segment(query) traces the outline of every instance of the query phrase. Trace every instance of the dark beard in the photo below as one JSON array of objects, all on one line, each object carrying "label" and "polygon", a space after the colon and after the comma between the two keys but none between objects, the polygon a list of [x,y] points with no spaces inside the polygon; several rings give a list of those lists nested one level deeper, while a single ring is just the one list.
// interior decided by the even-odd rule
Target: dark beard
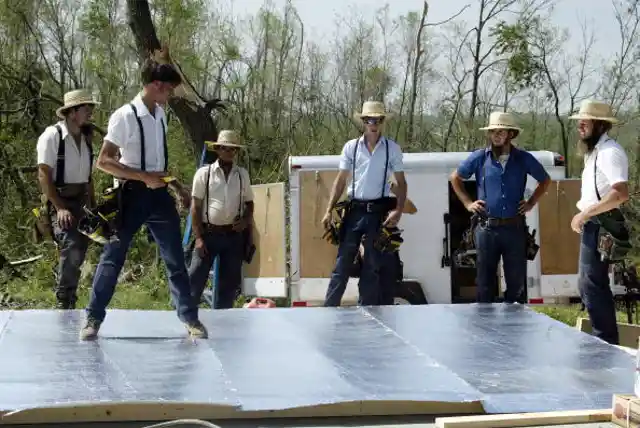
[{"label": "dark beard", "polygon": [[587,155],[592,153],[600,139],[605,132],[604,126],[600,122],[595,122],[591,135],[585,138],[581,138],[578,143],[578,151],[582,156]]}]

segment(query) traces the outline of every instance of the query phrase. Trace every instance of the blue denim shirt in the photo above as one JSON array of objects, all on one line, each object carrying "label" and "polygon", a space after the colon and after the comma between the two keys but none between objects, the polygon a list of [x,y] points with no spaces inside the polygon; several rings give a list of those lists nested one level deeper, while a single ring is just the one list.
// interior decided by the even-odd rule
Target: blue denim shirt
[{"label": "blue denim shirt", "polygon": [[475,174],[477,186],[478,199],[485,201],[485,208],[489,217],[508,218],[518,216],[518,205],[523,199],[528,174],[541,183],[550,177],[547,172],[539,161],[530,152],[512,147],[509,158],[504,169],[497,158],[495,159],[490,148],[485,148],[474,151],[466,160],[461,163],[457,170],[458,175],[464,179],[469,179]]}]

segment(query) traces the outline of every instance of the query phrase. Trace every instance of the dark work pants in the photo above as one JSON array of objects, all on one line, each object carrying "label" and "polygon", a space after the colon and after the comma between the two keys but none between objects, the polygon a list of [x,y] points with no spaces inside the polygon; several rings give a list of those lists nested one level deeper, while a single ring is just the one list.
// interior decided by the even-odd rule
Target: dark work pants
[{"label": "dark work pants", "polygon": [[166,188],[152,190],[147,188],[141,183],[135,183],[130,188],[127,182],[124,189],[121,227],[118,235],[119,241],[105,245],[94,278],[90,301],[87,310],[88,316],[102,322],[106,315],[106,309],[113,296],[120,271],[123,267],[132,238],[142,225],[146,224],[158,246],[167,271],[171,296],[180,320],[184,322],[192,322],[198,319],[198,308],[190,296],[190,285],[184,258],[181,239],[180,220],[174,200]]},{"label": "dark work pants", "polygon": [[497,272],[500,259],[502,256],[506,288],[503,300],[508,303],[524,303],[524,295],[526,283],[526,270],[527,266],[526,249],[526,232],[524,219],[522,222],[497,226],[490,226],[479,224],[475,232],[477,255],[477,303],[492,303],[497,299],[498,283]]},{"label": "dark work pants", "polygon": [[614,297],[610,287],[609,268],[609,263],[603,262],[597,248],[600,225],[592,221],[588,221],[584,226],[581,237],[579,261],[579,274],[578,285],[581,298],[588,312],[592,327],[592,334],[611,344],[619,343]]},{"label": "dark work pants", "polygon": [[[359,298],[358,305],[363,306],[371,306],[383,304],[392,304],[393,294],[386,289],[395,285],[395,277],[393,265],[393,254],[383,254],[374,248],[373,243],[379,234],[384,212],[367,212],[362,208],[356,206],[350,210],[343,223],[344,231],[339,247],[335,267],[332,273],[326,294],[324,306],[329,307],[340,306],[343,297],[353,264],[361,243],[364,247],[364,256],[358,285],[359,291]],[[383,299],[390,302],[382,302]]]},{"label": "dark work pants", "polygon": [[68,229],[62,230],[54,216],[53,221],[53,229],[59,252],[59,260],[55,290],[57,305],[58,309],[75,309],[78,285],[81,273],[81,268],[86,256],[90,239],[85,235],[81,233],[77,230],[77,226],[78,216],[81,215],[81,211],[73,208],[72,213],[75,219],[75,224]]},{"label": "dark work pants", "polygon": [[207,252],[204,256],[200,255],[197,249],[193,249],[189,271],[191,286],[191,295],[196,305],[199,304],[208,279],[211,268],[216,256],[219,257],[217,286],[215,288],[214,309],[231,309],[241,286],[244,242],[242,233],[230,231],[209,231],[205,232],[204,240]]}]

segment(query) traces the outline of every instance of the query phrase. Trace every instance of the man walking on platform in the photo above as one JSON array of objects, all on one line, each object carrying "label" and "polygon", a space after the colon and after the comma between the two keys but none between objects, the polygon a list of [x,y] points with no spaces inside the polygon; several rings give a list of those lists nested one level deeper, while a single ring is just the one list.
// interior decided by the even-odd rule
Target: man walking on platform
[{"label": "man walking on platform", "polygon": [[248,171],[236,165],[234,159],[238,150],[242,148],[238,134],[234,131],[224,130],[219,133],[217,141],[210,144],[217,151],[218,159],[212,164],[198,169],[193,180],[191,212],[195,243],[189,271],[192,294],[195,304],[199,304],[214,260],[219,255],[219,280],[215,290],[214,309],[231,309],[242,282],[242,265],[245,258],[246,238],[250,236],[247,229],[252,227],[254,206],[252,188]]},{"label": "man walking on platform", "polygon": [[580,141],[579,147],[584,157],[584,168],[582,174],[581,197],[577,204],[579,211],[572,220],[571,226],[574,231],[581,234],[578,283],[580,295],[589,315],[592,326],[592,334],[611,344],[619,344],[619,339],[614,298],[610,287],[609,268],[611,263],[603,258],[598,248],[601,233],[610,233],[628,242],[629,237],[624,217],[619,207],[629,199],[628,178],[628,158],[623,147],[607,134],[618,121],[613,116],[610,105],[600,102],[587,100],[582,103],[579,114],[569,117],[577,121],[577,128]]},{"label": "man walking on platform", "polygon": [[[359,306],[381,305],[383,296],[391,294],[383,292],[382,287],[393,287],[396,282],[393,254],[383,253],[374,246],[375,239],[380,235],[382,226],[393,227],[397,225],[402,215],[407,192],[407,185],[404,174],[402,149],[395,141],[382,136],[382,128],[388,116],[383,103],[374,100],[363,103],[362,112],[355,115],[356,120],[364,125],[365,130],[363,135],[346,143],[342,151],[338,174],[333,184],[329,203],[322,222],[327,230],[330,226],[332,212],[347,185],[347,179],[351,176],[351,182],[347,191],[348,205],[341,228],[336,264],[327,289],[324,306],[340,306],[352,266],[364,235],[364,261],[359,281]],[[390,178],[393,174],[396,183],[395,198],[390,197]]]},{"label": "man walking on platform", "polygon": [[110,116],[107,134],[98,159],[97,166],[117,179],[122,204],[118,234],[119,241],[105,245],[94,279],[90,300],[87,310],[87,322],[80,335],[83,340],[96,339],[101,324],[106,316],[106,309],[111,300],[133,236],[145,223],[152,233],[166,267],[172,299],[179,317],[192,337],[207,338],[207,331],[198,318],[198,307],[190,295],[190,286],[181,241],[180,218],[173,198],[166,187],[171,186],[181,199],[184,206],[188,207],[190,203],[189,195],[176,180],[168,185],[166,181],[168,165],[166,116],[161,105],[166,103],[174,88],[181,83],[180,73],[171,65],[147,61],[142,70],[143,91],[130,102],[119,108]]},{"label": "man walking on platform", "polygon": [[79,89],[64,94],[64,105],[56,110],[56,114],[61,120],[54,125],[47,127],[38,139],[37,146],[38,177],[41,189],[47,200],[47,216],[52,217],[53,237],[58,247],[60,256],[55,289],[57,309],[75,309],[77,298],[77,290],[80,277],[80,269],[85,259],[89,243],[89,238],[77,230],[78,222],[83,215],[83,205],[93,206],[95,202],[92,180],[93,152],[91,144],[92,128],[90,121],[94,106],[99,105],[86,90]]},{"label": "man walking on platform", "polygon": [[[527,151],[514,147],[512,142],[522,131],[516,124],[512,114],[504,112],[495,112],[490,115],[489,125],[480,129],[488,131],[489,143],[487,147],[475,151],[452,173],[451,180],[452,186],[456,194],[468,211],[480,216],[480,221],[475,231],[475,240],[477,252],[477,302],[482,303],[491,303],[496,299],[498,290],[497,274],[499,261],[502,256],[506,284],[505,301],[509,303],[525,303],[527,252],[527,234],[525,214],[531,210],[545,192],[550,182],[550,177],[539,161]],[[473,201],[465,190],[463,180],[469,179],[475,174],[478,199]],[[529,200],[524,200],[527,179],[530,174],[539,183]]]}]

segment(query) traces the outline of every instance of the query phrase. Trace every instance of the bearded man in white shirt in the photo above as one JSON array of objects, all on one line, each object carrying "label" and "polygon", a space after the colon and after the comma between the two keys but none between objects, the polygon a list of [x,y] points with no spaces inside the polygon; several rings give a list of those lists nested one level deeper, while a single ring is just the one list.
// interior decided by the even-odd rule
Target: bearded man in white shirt
[{"label": "bearded man in white shirt", "polygon": [[620,205],[629,199],[628,182],[628,159],[624,149],[607,133],[618,121],[613,116],[610,105],[600,102],[587,100],[582,103],[579,113],[570,118],[578,121],[577,128],[580,141],[580,148],[584,155],[584,167],[582,175],[581,197],[577,205],[580,212],[572,218],[571,226],[574,231],[581,234],[581,240],[579,264],[579,291],[592,323],[593,335],[611,344],[619,343],[614,297],[610,287],[609,270],[610,262],[603,259],[598,246],[604,216],[620,218],[623,223],[624,218],[619,210]]}]

